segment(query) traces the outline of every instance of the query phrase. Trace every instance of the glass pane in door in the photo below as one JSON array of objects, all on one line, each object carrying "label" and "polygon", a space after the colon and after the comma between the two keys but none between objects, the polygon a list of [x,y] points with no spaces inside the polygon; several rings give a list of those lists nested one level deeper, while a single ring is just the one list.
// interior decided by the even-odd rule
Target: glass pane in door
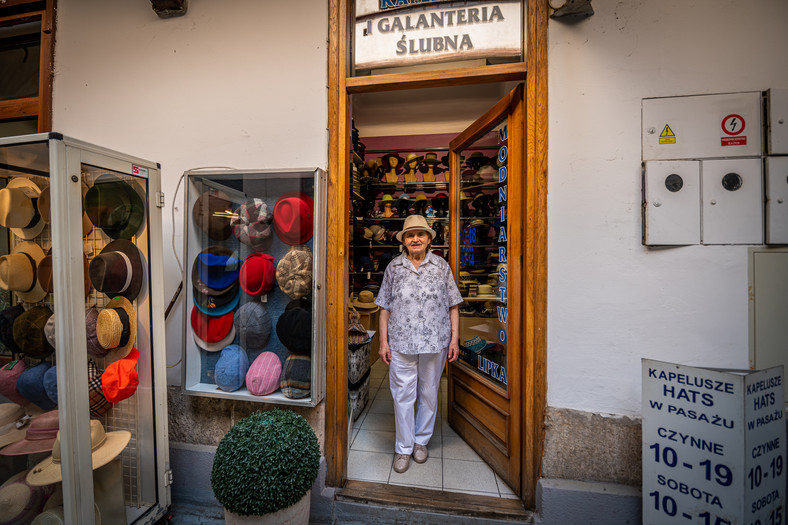
[{"label": "glass pane in door", "polygon": [[460,364],[471,368],[474,373],[505,389],[507,384],[507,318],[508,312],[507,289],[507,192],[508,122],[505,118],[459,153],[457,178],[459,186],[458,202],[459,214],[458,229],[458,285],[465,300],[460,309]]}]

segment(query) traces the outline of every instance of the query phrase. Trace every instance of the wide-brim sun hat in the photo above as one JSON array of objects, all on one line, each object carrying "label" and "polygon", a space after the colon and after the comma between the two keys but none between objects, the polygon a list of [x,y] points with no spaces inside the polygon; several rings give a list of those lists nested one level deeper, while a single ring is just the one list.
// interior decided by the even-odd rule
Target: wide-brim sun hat
[{"label": "wide-brim sun hat", "polygon": [[17,177],[10,180],[4,189],[0,189],[0,225],[7,227],[18,237],[25,240],[33,239],[43,231],[45,224],[37,208],[37,201],[41,192],[39,187],[31,180],[21,177]]},{"label": "wide-brim sun hat", "polygon": [[0,405],[0,447],[15,443],[24,439],[31,417],[27,415],[23,407],[15,403],[4,403]]},{"label": "wide-brim sun hat", "polygon": [[38,282],[37,271],[38,266],[45,256],[44,252],[38,244],[30,241],[24,241],[13,247],[10,254],[0,256],[0,288],[14,292],[21,301],[35,303],[43,300],[46,296],[46,292]]},{"label": "wide-brim sun hat", "polygon": [[427,232],[430,236],[431,240],[435,238],[436,232],[428,225],[425,217],[417,214],[415,215],[410,215],[405,219],[403,227],[401,231],[397,232],[396,237],[399,242],[402,242],[402,237],[406,232],[419,230]]},{"label": "wide-brim sun hat", "polygon": [[54,487],[44,487],[32,486],[25,480],[29,472],[24,470],[12,476],[0,486],[0,525],[15,525],[31,523],[43,509],[47,500],[54,491]]},{"label": "wide-brim sun hat", "polygon": [[88,269],[89,279],[95,289],[111,298],[121,295],[130,301],[134,301],[142,290],[143,272],[142,255],[137,247],[130,241],[126,239],[117,239],[107,244],[98,255],[91,260]]},{"label": "wide-brim sun hat", "polygon": [[111,300],[99,313],[96,323],[96,333],[98,341],[102,348],[116,351],[119,358],[126,357],[131,351],[136,340],[137,328],[137,320],[134,308],[130,301],[124,297],[118,296]]},{"label": "wide-brim sun hat", "polygon": [[14,442],[0,450],[0,455],[11,456],[51,452],[56,438],[59,427],[59,411],[56,409],[44,413],[32,419],[28,425],[24,428],[25,434],[24,438],[18,441]]},{"label": "wide-brim sun hat", "polygon": [[[90,423],[90,429],[92,457],[92,469],[95,470],[107,464],[120,454],[126,447],[131,439],[131,432],[123,430],[106,432],[100,421],[93,419]],[[61,460],[60,433],[58,432],[52,451],[52,455],[45,459],[33,468],[26,477],[27,483],[33,486],[48,485],[62,481]]]}]

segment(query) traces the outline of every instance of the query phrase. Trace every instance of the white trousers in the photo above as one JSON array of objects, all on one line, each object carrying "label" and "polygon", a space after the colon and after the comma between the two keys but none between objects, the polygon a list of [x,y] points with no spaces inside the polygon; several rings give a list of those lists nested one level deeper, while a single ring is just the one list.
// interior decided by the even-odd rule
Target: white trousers
[{"label": "white trousers", "polygon": [[392,351],[389,369],[389,377],[394,406],[396,429],[395,453],[411,455],[415,444],[427,445],[432,436],[438,408],[438,400],[440,380],[447,358],[448,348],[439,353],[410,355]]}]

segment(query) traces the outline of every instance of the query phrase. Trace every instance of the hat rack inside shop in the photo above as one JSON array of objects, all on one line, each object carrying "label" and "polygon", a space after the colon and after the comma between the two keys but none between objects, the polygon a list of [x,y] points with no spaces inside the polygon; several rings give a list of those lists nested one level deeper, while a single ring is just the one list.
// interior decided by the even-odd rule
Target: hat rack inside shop
[{"label": "hat rack inside shop", "polygon": [[314,406],[323,398],[325,379],[325,301],[323,292],[325,245],[325,172],[319,169],[269,170],[206,170],[186,171],[184,218],[185,227],[183,280],[185,289],[183,390],[186,394],[294,405]]},{"label": "hat rack inside shop", "polygon": [[[15,432],[0,433],[0,475],[8,462],[26,467],[24,481],[33,490],[50,493],[59,491],[61,477],[60,462],[52,458],[59,453],[59,410],[66,410],[63,398],[58,396],[58,355],[81,351],[87,353],[87,385],[91,428],[94,486],[101,487],[102,477],[124,492],[100,495],[100,487],[94,493],[105,524],[142,515],[156,504],[153,399],[149,248],[148,177],[133,176],[130,161],[127,172],[114,169],[121,163],[107,157],[107,166],[81,164],[80,177],[69,177],[70,181],[81,182],[83,212],[81,237],[83,281],[76,292],[84,299],[86,342],[74,348],[61,348],[72,340],[70,333],[57,333],[58,304],[68,304],[55,296],[71,287],[58,282],[68,256],[53,254],[54,199],[62,199],[57,208],[63,213],[67,206],[67,195],[54,196],[49,189],[54,176],[65,178],[65,173],[50,173],[51,137],[42,134],[40,141],[16,144],[0,143],[0,271],[0,394],[10,402],[0,405],[0,430],[18,413],[25,415],[15,423]],[[74,245],[71,238],[56,245]]]}]

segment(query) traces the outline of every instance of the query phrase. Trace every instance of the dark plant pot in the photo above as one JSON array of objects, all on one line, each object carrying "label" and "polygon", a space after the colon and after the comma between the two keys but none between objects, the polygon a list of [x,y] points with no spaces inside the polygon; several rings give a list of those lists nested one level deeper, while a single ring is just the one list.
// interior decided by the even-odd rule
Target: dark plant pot
[{"label": "dark plant pot", "polygon": [[311,490],[309,490],[298,502],[284,509],[271,513],[260,516],[242,516],[225,509],[225,523],[228,525],[308,525],[310,514]]}]

